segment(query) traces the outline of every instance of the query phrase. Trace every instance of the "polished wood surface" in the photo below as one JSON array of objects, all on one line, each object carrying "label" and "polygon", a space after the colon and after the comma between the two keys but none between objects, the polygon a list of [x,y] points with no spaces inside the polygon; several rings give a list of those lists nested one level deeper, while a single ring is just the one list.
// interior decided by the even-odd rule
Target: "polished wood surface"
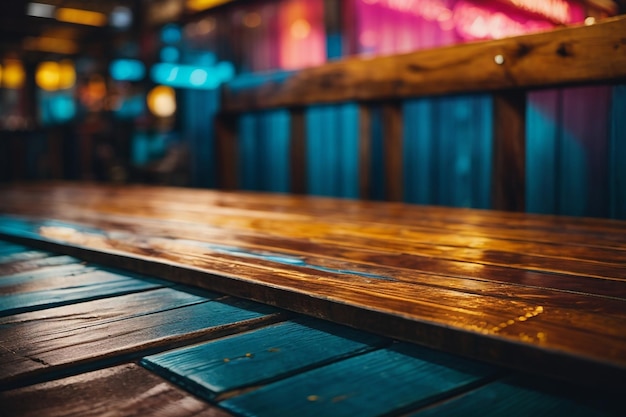
[{"label": "polished wood surface", "polygon": [[290,196],[183,189],[62,184],[9,186],[2,189],[0,232],[6,237],[94,261],[269,304],[399,339],[424,345],[514,369],[607,386],[623,386],[626,377],[626,223],[612,220],[570,218],[501,212]]},{"label": "polished wood surface", "polygon": [[[351,58],[296,72],[268,76],[264,83],[248,86],[235,81],[227,85],[223,92],[223,112],[242,112],[277,107],[286,107],[354,100],[384,100],[435,95],[527,88],[622,80],[626,79],[626,44],[623,37],[626,32],[626,17],[620,16],[589,26],[568,27],[552,31],[486,42],[476,42],[388,57],[378,57],[366,59]],[[496,63],[496,56],[501,56],[502,64]]]},{"label": "polished wood surface", "polygon": [[[336,324],[237,299],[213,292],[178,285],[171,288],[155,287],[124,294],[98,294],[95,299],[68,298],[63,306],[33,306],[24,313],[10,316],[0,324],[0,345],[6,353],[0,357],[0,369],[12,368],[23,375],[21,379],[0,374],[0,400],[2,416],[137,415],[180,416],[193,415],[223,417],[228,415],[266,417],[301,415],[328,416],[433,415],[500,415],[525,416],[539,412],[564,413],[573,416],[623,416],[621,398],[605,387],[582,386],[521,373],[387,338]],[[50,258],[69,258],[0,240],[0,267]],[[163,319],[168,312],[174,315],[182,333],[178,336],[161,338]],[[142,275],[118,271],[119,276],[130,281],[161,281]],[[54,351],[70,339],[72,346],[64,351],[61,367]],[[134,345],[133,351],[118,348],[124,337]],[[193,301],[207,308],[204,312],[193,311],[187,308]],[[34,282],[49,273],[30,268]],[[254,311],[265,314],[264,318],[245,320],[245,316]],[[82,262],[85,267],[95,270],[109,270],[101,265]],[[21,282],[21,293],[29,293],[30,285]],[[39,373],[28,372],[34,363],[40,364]],[[145,331],[137,331],[137,319],[145,324]],[[226,305],[240,307],[224,315]],[[11,295],[6,286],[0,288],[0,295]],[[206,328],[198,330],[197,325],[203,321]],[[14,277],[2,274],[0,281]],[[222,323],[221,330],[215,327],[216,320]],[[63,286],[63,272],[57,285]]]}]

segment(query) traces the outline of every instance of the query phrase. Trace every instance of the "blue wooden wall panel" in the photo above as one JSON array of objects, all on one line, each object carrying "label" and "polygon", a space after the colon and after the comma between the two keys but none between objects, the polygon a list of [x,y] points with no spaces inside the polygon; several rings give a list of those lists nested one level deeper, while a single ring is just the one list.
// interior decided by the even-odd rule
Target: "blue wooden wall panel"
[{"label": "blue wooden wall panel", "polygon": [[609,149],[610,157],[610,217],[621,219],[626,219],[626,85],[618,85],[613,88],[612,93],[611,126],[610,124],[610,145]]},{"label": "blue wooden wall panel", "polygon": [[214,131],[214,117],[219,107],[219,92],[211,90],[185,90],[181,92],[183,97],[182,101],[183,107],[179,113],[182,118],[182,137],[189,143],[190,151],[191,174],[190,181],[192,186],[201,187],[215,187],[217,183],[215,165],[216,161]]},{"label": "blue wooden wall panel", "polygon": [[557,213],[557,197],[558,178],[555,168],[558,158],[558,153],[557,149],[559,133],[559,119],[561,99],[557,90],[546,90],[545,91],[533,92],[528,95],[526,127],[526,142],[527,146],[526,157],[527,188],[526,189],[527,211],[534,213]]}]

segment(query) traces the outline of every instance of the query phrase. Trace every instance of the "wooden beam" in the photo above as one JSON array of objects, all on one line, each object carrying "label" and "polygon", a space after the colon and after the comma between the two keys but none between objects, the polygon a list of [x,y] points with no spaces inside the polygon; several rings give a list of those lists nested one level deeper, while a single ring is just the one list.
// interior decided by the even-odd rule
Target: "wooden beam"
[{"label": "wooden beam", "polygon": [[371,58],[352,58],[294,72],[265,74],[263,83],[233,81],[224,87],[223,110],[227,112],[239,112],[256,109],[297,106],[353,100],[377,100],[483,91],[491,91],[599,82],[626,80],[626,15],[593,25],[562,28],[547,32],[491,41],[470,43],[401,55]]},{"label": "wooden beam", "polygon": [[238,147],[237,118],[227,115],[221,115],[215,118],[216,146],[216,153],[218,157],[216,166],[217,172],[218,186],[223,189],[234,189],[238,188]]},{"label": "wooden beam", "polygon": [[306,136],[305,115],[304,108],[299,107],[290,110],[290,153],[291,191],[296,194],[302,194],[306,193],[307,187],[307,178],[306,174],[307,170],[306,147]]},{"label": "wooden beam", "polygon": [[517,211],[525,211],[526,177],[526,94],[522,91],[502,93],[494,95],[494,133],[493,156],[492,193],[492,204],[494,209]]},{"label": "wooden beam", "polygon": [[371,196],[371,151],[372,147],[371,108],[364,104],[360,104],[359,107],[359,169],[359,197],[362,199],[369,199]]},{"label": "wooden beam", "polygon": [[390,201],[402,201],[404,196],[402,156],[403,148],[402,109],[401,104],[397,102],[384,104],[382,109],[383,115],[383,130],[384,134],[383,138],[385,181],[385,191],[386,199]]}]

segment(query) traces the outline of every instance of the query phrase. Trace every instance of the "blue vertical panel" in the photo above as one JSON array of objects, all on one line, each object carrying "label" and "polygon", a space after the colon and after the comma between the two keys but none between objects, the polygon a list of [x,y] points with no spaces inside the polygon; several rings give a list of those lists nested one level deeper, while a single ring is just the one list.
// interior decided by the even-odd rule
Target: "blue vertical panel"
[{"label": "blue vertical panel", "polygon": [[558,147],[560,132],[559,124],[561,101],[560,91],[555,90],[547,90],[528,93],[527,102],[526,133],[526,203],[528,212],[549,214],[558,212],[557,192],[558,188],[558,177],[556,169],[559,160]]},{"label": "blue vertical panel", "polygon": [[613,218],[626,219],[626,85],[619,85],[612,88],[612,101],[610,135],[610,216]]},{"label": "blue vertical panel", "polygon": [[405,198],[407,202],[422,204],[433,204],[433,170],[434,166],[433,153],[433,101],[426,99],[405,101],[403,111],[404,116],[403,121],[404,142],[403,163],[404,170]]},{"label": "blue vertical panel", "polygon": [[477,128],[472,147],[472,201],[471,206],[475,208],[491,208],[491,188],[493,152],[493,101],[491,95],[483,95],[475,98],[476,104],[474,107],[474,118],[477,124]]},{"label": "blue vertical panel", "polygon": [[325,172],[323,176],[325,181],[322,195],[329,196],[335,196],[338,177],[338,172],[337,168],[339,164],[336,139],[337,133],[335,127],[336,123],[335,121],[336,117],[335,106],[326,105],[322,107],[322,123],[321,127],[322,131],[323,154],[325,159]]},{"label": "blue vertical panel", "polygon": [[289,178],[289,116],[287,110],[274,110],[263,114],[263,125],[262,129],[265,133],[265,137],[262,145],[265,151],[263,155],[263,160],[260,164],[264,172],[263,178],[264,178],[263,190],[274,192],[288,192],[290,183]]},{"label": "blue vertical panel", "polygon": [[257,124],[258,114],[248,113],[240,116],[238,128],[239,133],[238,144],[238,151],[239,187],[245,190],[257,190],[259,185],[258,171],[257,144],[258,140],[257,136]]},{"label": "blue vertical panel", "polygon": [[609,113],[608,104],[610,89],[603,86],[593,86],[591,87],[570,88],[563,90],[563,126],[561,138],[560,180],[561,186],[559,191],[560,207],[560,214],[580,216],[604,217],[608,215],[609,194],[608,189],[608,133],[607,129]]},{"label": "blue vertical panel", "polygon": [[358,165],[359,159],[359,138],[358,134],[359,118],[358,106],[353,103],[347,103],[339,106],[338,135],[340,154],[340,159],[342,162],[340,176],[338,196],[348,198],[358,198],[359,190],[359,179],[358,175],[359,169]]},{"label": "blue vertical panel", "polygon": [[323,175],[325,171],[324,163],[322,137],[322,132],[320,127],[322,122],[322,111],[321,106],[312,106],[306,110],[305,119],[307,141],[306,142],[307,174],[307,188],[309,193],[315,195],[322,195],[324,182]]},{"label": "blue vertical panel", "polygon": [[183,99],[185,111],[181,112],[183,119],[182,127],[184,136],[188,141],[190,148],[191,176],[191,185],[201,187],[214,187],[217,183],[215,166],[216,162],[214,138],[214,118],[219,106],[219,95],[217,91],[211,90],[184,90]]},{"label": "blue vertical panel", "polygon": [[404,178],[407,189],[406,200],[413,203],[486,208],[490,206],[490,189],[492,142],[492,100],[487,96],[460,96],[413,100],[405,103],[404,138]]}]

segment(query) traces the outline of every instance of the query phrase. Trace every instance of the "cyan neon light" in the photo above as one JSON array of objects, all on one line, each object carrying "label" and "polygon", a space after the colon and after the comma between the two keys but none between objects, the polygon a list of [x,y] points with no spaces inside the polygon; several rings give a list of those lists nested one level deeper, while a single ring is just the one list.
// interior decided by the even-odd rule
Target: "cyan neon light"
[{"label": "cyan neon light", "polygon": [[218,88],[220,84],[229,81],[234,77],[235,71],[234,66],[229,62],[221,62],[216,65],[211,67],[207,67],[190,65],[182,65],[171,63],[159,63],[154,65],[151,70],[151,78],[155,83],[177,88],[208,89],[214,89]]},{"label": "cyan neon light", "polygon": [[144,78],[145,74],[145,66],[141,61],[129,59],[119,59],[111,62],[109,69],[111,77],[115,80],[120,81],[138,81]]}]

